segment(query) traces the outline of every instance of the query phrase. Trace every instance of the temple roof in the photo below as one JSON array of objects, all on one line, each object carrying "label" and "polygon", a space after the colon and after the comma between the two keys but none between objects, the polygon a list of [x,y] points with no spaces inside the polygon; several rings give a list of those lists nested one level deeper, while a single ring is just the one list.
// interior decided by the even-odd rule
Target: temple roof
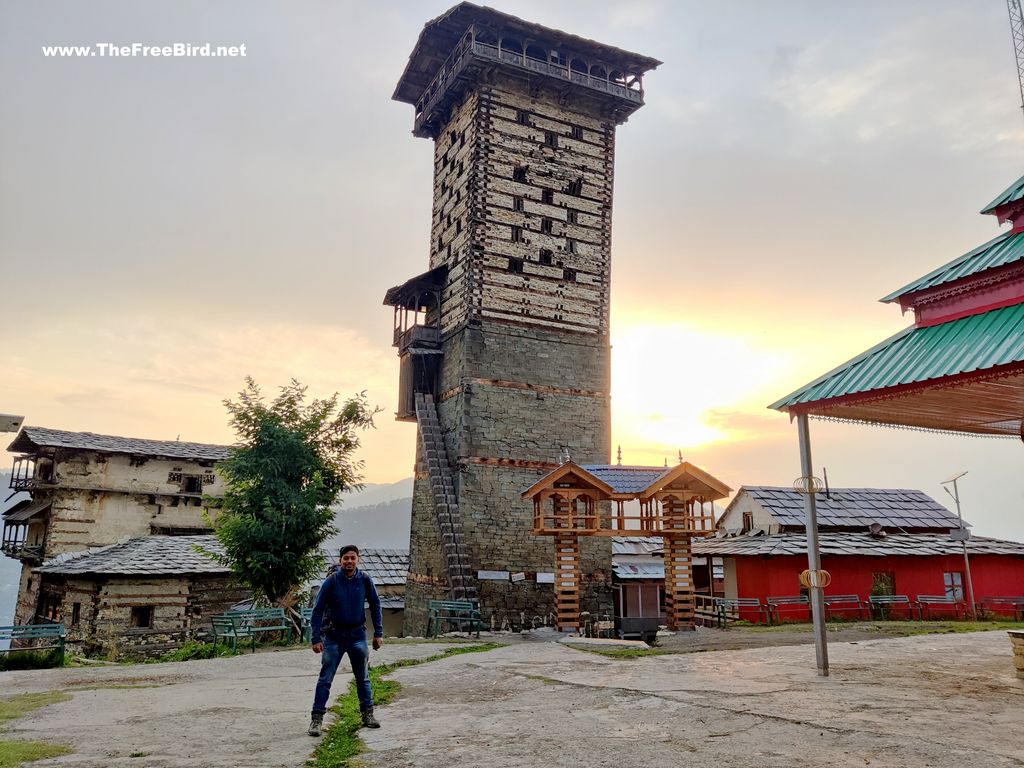
[{"label": "temple roof", "polygon": [[994,212],[999,207],[1024,199],[1024,176],[1018,179],[986,206],[981,211],[982,214],[989,214]]},{"label": "temple roof", "polygon": [[1024,232],[1013,233],[1008,231],[967,253],[940,267],[882,298],[880,302],[893,302],[906,295],[1016,262],[1024,258]]}]

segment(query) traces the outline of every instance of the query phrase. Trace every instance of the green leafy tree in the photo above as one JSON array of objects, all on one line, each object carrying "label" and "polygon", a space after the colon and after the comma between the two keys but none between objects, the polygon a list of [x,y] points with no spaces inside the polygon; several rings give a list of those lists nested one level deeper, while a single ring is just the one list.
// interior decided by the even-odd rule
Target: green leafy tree
[{"label": "green leafy tree", "polygon": [[295,588],[322,572],[321,545],[334,531],[332,505],[341,491],[360,488],[362,463],[353,456],[359,445],[358,432],[373,426],[373,416],[382,409],[368,406],[364,392],[339,405],[338,394],[306,403],[306,388],[294,379],[268,404],[255,381],[249,376],[236,401],[224,400],[238,439],[229,457],[217,466],[226,481],[226,492],[213,521],[214,532],[225,553],[217,559],[230,567],[238,581],[251,589],[257,601],[290,609],[295,599]]}]

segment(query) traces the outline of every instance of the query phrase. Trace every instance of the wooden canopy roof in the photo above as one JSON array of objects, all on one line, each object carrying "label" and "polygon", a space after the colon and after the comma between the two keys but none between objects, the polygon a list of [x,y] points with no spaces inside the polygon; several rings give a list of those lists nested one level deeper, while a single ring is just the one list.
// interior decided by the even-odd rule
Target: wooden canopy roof
[{"label": "wooden canopy roof", "polygon": [[578,465],[570,460],[544,476],[522,494],[522,498],[531,499],[540,495],[547,495],[571,488],[575,490],[584,489],[594,491],[597,498],[601,499],[621,501],[650,499],[657,494],[675,492],[688,497],[712,501],[724,498],[731,493],[731,488],[700,468],[688,462],[684,462],[669,468],[613,465]]}]

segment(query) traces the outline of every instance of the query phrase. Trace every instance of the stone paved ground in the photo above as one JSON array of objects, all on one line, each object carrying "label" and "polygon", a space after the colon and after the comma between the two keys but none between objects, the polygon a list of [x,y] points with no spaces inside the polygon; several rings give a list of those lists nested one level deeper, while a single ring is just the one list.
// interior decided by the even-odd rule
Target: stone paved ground
[{"label": "stone paved ground", "polygon": [[[395,768],[403,766],[451,766],[568,768],[657,764],[694,767],[929,766],[936,768],[1024,766],[1024,680],[1017,680],[1005,631],[837,643],[831,646],[833,675],[825,680],[815,675],[813,647],[806,645],[648,657],[631,660],[611,659],[550,642],[522,642],[482,654],[464,655],[395,672],[404,689],[394,703],[379,710],[383,729],[363,732],[371,751],[361,757],[361,765]],[[317,660],[308,650],[296,650],[190,663],[8,673],[0,676],[2,694],[61,689],[74,692],[74,699],[35,712],[11,724],[13,737],[61,741],[76,748],[76,754],[31,764],[36,768],[48,766],[190,768],[301,766],[314,744],[304,733]],[[445,646],[434,644],[390,644],[375,656],[375,662],[433,655]]]}]

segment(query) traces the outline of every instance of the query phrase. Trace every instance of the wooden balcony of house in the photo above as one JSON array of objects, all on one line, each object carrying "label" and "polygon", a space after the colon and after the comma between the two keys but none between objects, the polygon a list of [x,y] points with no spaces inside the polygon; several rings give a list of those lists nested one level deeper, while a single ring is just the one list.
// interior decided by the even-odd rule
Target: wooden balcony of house
[{"label": "wooden balcony of house", "polygon": [[16,458],[13,463],[12,471],[9,486],[13,491],[24,491],[29,490],[35,486],[36,482],[36,457],[25,456]]},{"label": "wooden balcony of house", "polygon": [[393,338],[393,346],[397,347],[400,355],[405,354],[410,349],[421,349],[426,348],[435,349],[440,347],[442,338],[441,329],[433,325],[416,324],[407,328],[395,327]]},{"label": "wooden balcony of house", "polygon": [[41,562],[43,550],[41,545],[29,545],[26,540],[27,526],[16,523],[5,523],[0,544],[0,552],[9,557],[27,562]]}]

